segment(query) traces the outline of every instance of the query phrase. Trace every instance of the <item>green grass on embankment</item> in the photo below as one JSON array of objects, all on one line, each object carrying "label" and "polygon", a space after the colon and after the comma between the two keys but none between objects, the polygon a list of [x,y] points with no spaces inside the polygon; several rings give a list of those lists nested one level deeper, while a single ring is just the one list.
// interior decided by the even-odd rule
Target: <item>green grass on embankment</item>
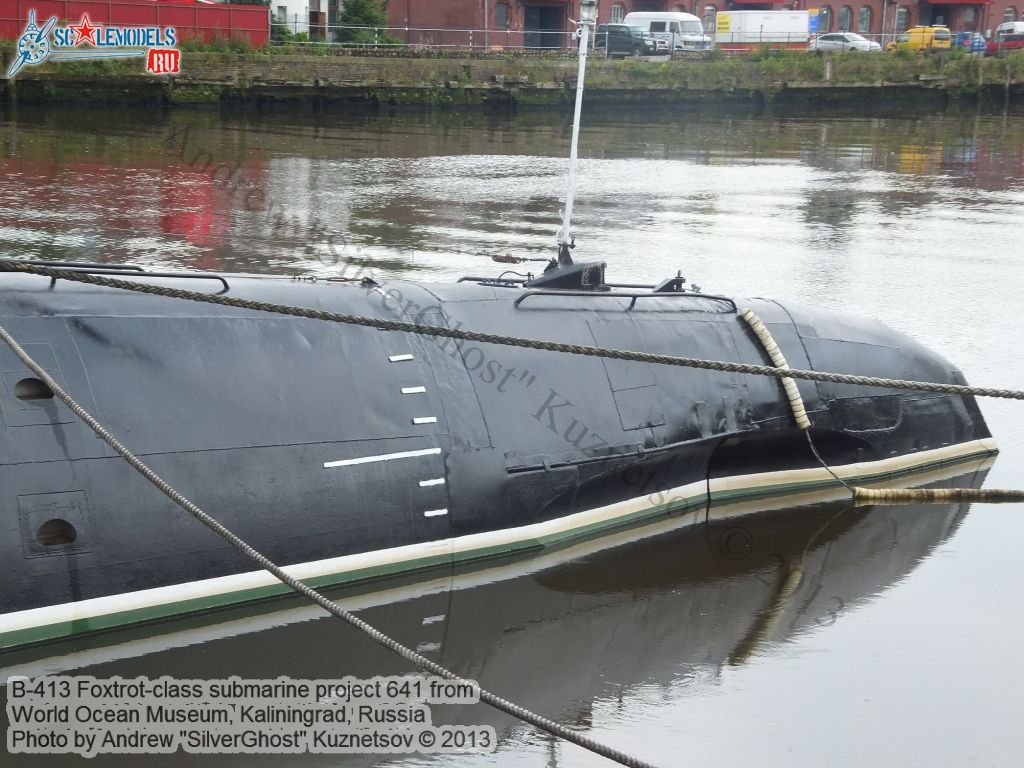
[{"label": "green grass on embankment", "polygon": [[[203,44],[183,43],[182,74],[174,77],[146,76],[141,59],[48,63],[23,69],[14,80],[0,82],[0,98],[17,103],[154,102],[166,105],[242,103],[302,105],[455,107],[522,106],[566,108],[571,104],[577,62],[569,55],[433,53],[429,55],[400,48],[377,52],[343,50],[332,46],[296,43],[256,49],[239,42],[224,40]],[[760,51],[744,57],[713,53],[706,57],[667,61],[590,59],[587,75],[587,103],[592,106],[641,103],[668,106],[735,104],[755,106],[905,105],[907,109],[940,107],[953,102],[988,100],[1016,103],[1024,99],[1024,52],[997,58],[970,57],[958,51],[935,55],[897,53],[820,56],[799,51]],[[0,42],[4,72],[14,54],[13,43]]]}]

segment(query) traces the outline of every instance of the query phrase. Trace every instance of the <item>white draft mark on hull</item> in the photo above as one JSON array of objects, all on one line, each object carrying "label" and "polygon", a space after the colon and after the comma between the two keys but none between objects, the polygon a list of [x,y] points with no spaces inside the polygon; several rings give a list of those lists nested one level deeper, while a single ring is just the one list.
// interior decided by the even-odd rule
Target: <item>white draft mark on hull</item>
[{"label": "white draft mark on hull", "polygon": [[426,386],[416,386],[414,387],[403,387],[400,392],[404,395],[426,393]]},{"label": "white draft mark on hull", "polygon": [[446,509],[440,509],[436,510],[430,510],[423,513],[425,517],[431,517],[447,515],[449,511]]},{"label": "white draft mark on hull", "polygon": [[426,487],[440,485],[445,485],[445,478],[437,478],[433,479],[419,481],[419,487]]},{"label": "white draft mark on hull", "polygon": [[362,457],[358,458],[327,462],[323,464],[324,468],[331,468],[358,465],[367,463],[384,462],[393,460],[431,455],[436,455],[441,453],[441,448],[433,448],[400,452],[389,454]]},{"label": "white draft mark on hull", "polygon": [[415,360],[413,354],[400,354],[398,355],[392,355],[388,358],[390,362],[402,362]]},{"label": "white draft mark on hull", "polygon": [[411,420],[414,425],[419,425],[437,423],[437,417],[429,416],[431,417],[416,417]]}]

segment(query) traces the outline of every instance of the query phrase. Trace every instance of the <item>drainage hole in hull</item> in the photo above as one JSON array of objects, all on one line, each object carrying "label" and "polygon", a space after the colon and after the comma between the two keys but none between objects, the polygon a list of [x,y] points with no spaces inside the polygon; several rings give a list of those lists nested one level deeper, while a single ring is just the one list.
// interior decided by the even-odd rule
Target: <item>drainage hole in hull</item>
[{"label": "drainage hole in hull", "polygon": [[74,526],[68,522],[62,519],[51,519],[42,524],[36,532],[36,540],[40,545],[47,546],[59,546],[74,543],[77,538],[77,532]]},{"label": "drainage hole in hull", "polygon": [[34,378],[28,378],[18,381],[15,387],[15,395],[17,399],[25,401],[42,400],[48,400],[54,398],[54,393],[45,383],[38,379]]}]

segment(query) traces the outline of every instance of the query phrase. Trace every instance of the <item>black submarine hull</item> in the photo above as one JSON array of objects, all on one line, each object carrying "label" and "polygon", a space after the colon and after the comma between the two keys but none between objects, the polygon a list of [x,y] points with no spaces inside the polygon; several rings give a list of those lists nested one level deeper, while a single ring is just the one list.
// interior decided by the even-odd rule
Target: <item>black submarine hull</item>
[{"label": "black submarine hull", "polygon": [[[157,472],[263,553],[316,587],[553,547],[671,516],[682,526],[704,523],[710,503],[833,486],[836,481],[811,453],[777,379],[625,362],[379,331],[6,273],[0,280],[0,323],[86,408]],[[284,588],[159,494],[60,403],[32,386],[31,373],[4,347],[0,473],[0,649],[281,594]],[[516,304],[522,290],[492,285],[306,281],[229,276],[230,295],[292,305],[533,338],[766,365],[768,356],[735,307],[750,307],[764,320],[792,367],[963,384],[959,370],[922,346],[874,321],[760,299],[725,301],[696,294],[634,301],[613,295],[544,295]],[[877,480],[991,454],[996,450],[973,398],[800,381],[815,443],[833,473]]]}]

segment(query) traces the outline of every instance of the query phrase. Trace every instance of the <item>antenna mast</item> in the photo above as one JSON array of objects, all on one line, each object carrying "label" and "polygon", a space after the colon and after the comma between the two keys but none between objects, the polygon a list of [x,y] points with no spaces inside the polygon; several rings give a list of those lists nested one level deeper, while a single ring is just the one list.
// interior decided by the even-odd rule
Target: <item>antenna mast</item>
[{"label": "antenna mast", "polygon": [[569,251],[574,245],[574,237],[571,230],[571,220],[576,190],[576,176],[578,145],[585,74],[590,28],[595,23],[597,14],[597,0],[580,0],[580,20],[576,22],[577,26],[576,34],[579,38],[579,61],[569,165],[567,190],[561,228],[558,233],[558,263],[564,265],[573,263]]}]

